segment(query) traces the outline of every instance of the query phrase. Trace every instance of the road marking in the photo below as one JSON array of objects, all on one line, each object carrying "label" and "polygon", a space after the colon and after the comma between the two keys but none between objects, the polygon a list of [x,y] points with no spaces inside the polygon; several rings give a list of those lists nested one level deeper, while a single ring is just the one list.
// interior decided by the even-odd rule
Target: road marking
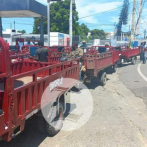
[{"label": "road marking", "polygon": [[137,70],[140,76],[147,82],[147,77],[145,77],[141,71],[141,69],[140,68],[142,64],[140,63],[138,66]]}]

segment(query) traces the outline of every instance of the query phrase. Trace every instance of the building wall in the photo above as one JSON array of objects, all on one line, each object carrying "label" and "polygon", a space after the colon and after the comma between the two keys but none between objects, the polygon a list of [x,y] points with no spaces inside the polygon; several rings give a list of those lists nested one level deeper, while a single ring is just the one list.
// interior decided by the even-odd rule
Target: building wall
[{"label": "building wall", "polygon": [[3,37],[5,41],[7,41],[11,46],[12,42],[12,39],[10,34],[3,34]]},{"label": "building wall", "polygon": [[[6,39],[7,41],[10,45],[16,45],[16,39],[19,38],[24,38],[25,40],[26,43],[27,41],[26,42],[27,38],[32,38],[32,37],[36,39],[34,40],[40,40],[40,34],[21,34],[16,32],[15,34],[12,34],[12,30],[10,29],[8,29],[4,32],[2,33],[5,34],[4,37],[5,41]],[[50,44],[51,46],[56,45],[62,45],[60,46],[64,45],[62,46],[66,45],[65,46],[68,44],[67,40],[68,42],[69,35],[67,34],[65,34],[57,32],[51,32],[50,35]],[[46,35],[44,35],[44,45],[47,46],[48,44],[48,36]]]}]

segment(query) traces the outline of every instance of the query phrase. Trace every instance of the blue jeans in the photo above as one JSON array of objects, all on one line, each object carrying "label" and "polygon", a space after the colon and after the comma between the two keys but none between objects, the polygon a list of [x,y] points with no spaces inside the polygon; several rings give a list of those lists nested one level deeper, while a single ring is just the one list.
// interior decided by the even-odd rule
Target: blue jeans
[{"label": "blue jeans", "polygon": [[144,51],[143,56],[143,62],[145,65],[146,61],[146,53]]}]

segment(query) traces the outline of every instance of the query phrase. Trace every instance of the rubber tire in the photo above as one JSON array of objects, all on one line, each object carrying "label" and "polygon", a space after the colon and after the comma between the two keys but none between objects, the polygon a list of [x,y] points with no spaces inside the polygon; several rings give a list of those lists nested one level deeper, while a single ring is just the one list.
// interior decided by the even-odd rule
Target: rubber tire
[{"label": "rubber tire", "polygon": [[45,120],[43,117],[38,117],[37,121],[37,125],[39,132],[44,133],[46,133],[45,124],[46,121]]},{"label": "rubber tire", "polygon": [[102,86],[106,85],[106,83],[107,77],[106,72],[103,72],[100,78],[100,85]]},{"label": "rubber tire", "polygon": [[115,73],[117,69],[118,66],[116,62],[115,65],[113,67],[113,72]]},{"label": "rubber tire", "polygon": [[[60,118],[61,122],[58,128],[59,129],[55,128],[52,124],[51,126],[46,120],[45,123],[45,127],[46,133],[50,136],[55,136],[61,129],[63,125],[63,120],[64,114],[63,113],[64,109],[62,104],[60,102],[59,104],[59,110],[61,117]],[[53,109],[53,111],[54,111],[54,110]]]},{"label": "rubber tire", "polygon": [[132,57],[132,62],[131,62],[134,66],[136,62],[135,61],[135,57]]}]

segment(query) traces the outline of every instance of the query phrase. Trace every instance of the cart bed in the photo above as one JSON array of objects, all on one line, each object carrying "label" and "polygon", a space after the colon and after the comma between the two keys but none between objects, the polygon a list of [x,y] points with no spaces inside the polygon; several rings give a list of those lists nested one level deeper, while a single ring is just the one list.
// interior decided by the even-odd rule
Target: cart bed
[{"label": "cart bed", "polygon": [[86,68],[86,72],[88,75],[97,77],[98,72],[108,67],[113,65],[112,54],[112,52],[106,52],[108,53],[103,53],[96,56],[98,57],[92,56],[87,56],[85,55],[84,59],[83,64]]},{"label": "cart bed", "polygon": [[130,49],[122,50],[121,53],[121,57],[124,58],[129,58],[137,56],[140,54],[140,49],[138,48],[134,48],[136,49]]}]

